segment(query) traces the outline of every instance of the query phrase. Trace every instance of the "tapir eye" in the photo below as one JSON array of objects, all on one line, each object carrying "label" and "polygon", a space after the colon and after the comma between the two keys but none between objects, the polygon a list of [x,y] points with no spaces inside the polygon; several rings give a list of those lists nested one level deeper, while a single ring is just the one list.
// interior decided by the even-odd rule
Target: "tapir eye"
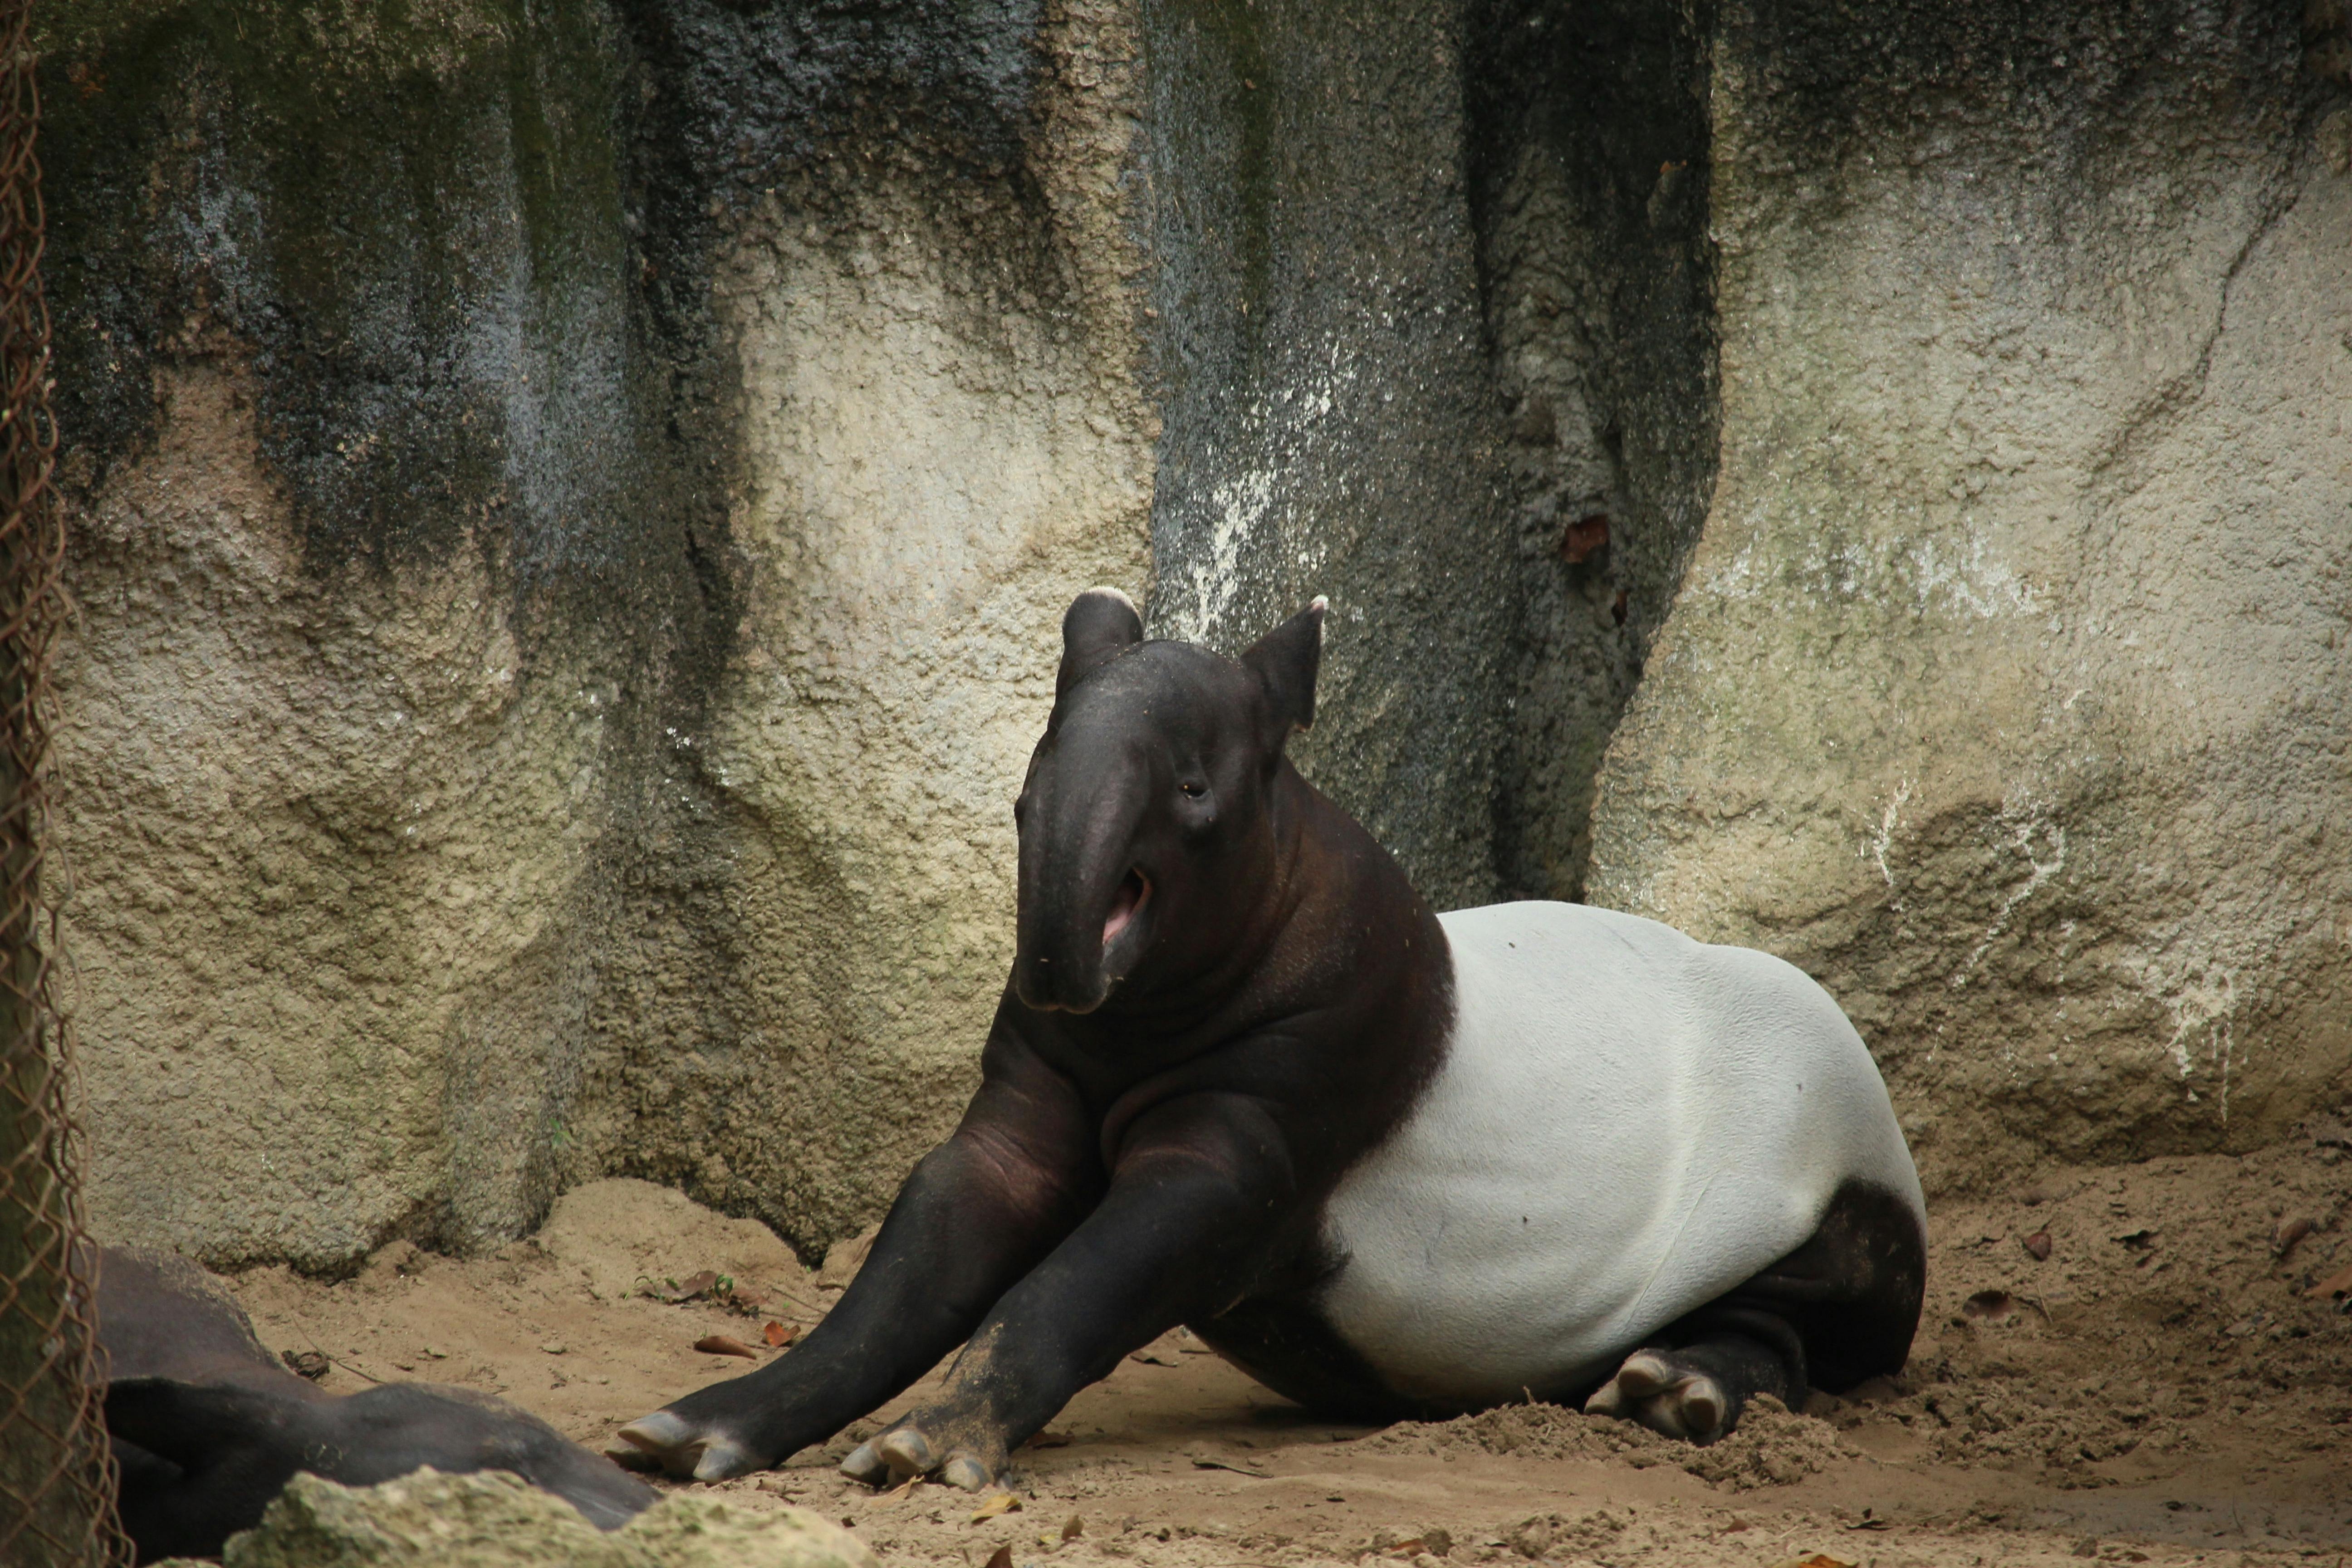
[{"label": "tapir eye", "polygon": [[1187,798],[1199,799],[1206,794],[1206,785],[1199,781],[1186,780],[1180,784],[1181,791]]}]

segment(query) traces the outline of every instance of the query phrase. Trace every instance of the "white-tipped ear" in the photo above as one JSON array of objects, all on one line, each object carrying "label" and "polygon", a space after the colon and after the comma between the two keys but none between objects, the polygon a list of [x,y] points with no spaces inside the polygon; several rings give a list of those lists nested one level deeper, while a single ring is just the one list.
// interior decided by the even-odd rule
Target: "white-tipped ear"
[{"label": "white-tipped ear", "polygon": [[1076,595],[1063,618],[1064,653],[1056,673],[1056,700],[1120,652],[1142,640],[1143,627],[1139,612],[1129,596],[1116,587],[1097,585]]},{"label": "white-tipped ear", "polygon": [[1273,740],[1276,745],[1292,731],[1311,729],[1328,601],[1318,595],[1307,607],[1274,628],[1241,656],[1241,662],[1257,674],[1267,693],[1270,714],[1277,729]]}]

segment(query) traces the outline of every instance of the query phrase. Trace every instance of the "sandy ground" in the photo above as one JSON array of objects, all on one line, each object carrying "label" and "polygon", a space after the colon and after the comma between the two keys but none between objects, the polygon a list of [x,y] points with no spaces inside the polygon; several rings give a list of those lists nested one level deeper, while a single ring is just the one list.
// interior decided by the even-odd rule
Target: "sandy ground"
[{"label": "sandy ground", "polygon": [[[891,1562],[982,1566],[1003,1546],[1015,1564],[1318,1564],[1378,1560],[1617,1564],[1785,1564],[1815,1557],[1858,1565],[2119,1563],[2338,1563],[2352,1551],[2352,1321],[2320,1286],[2352,1261],[2352,1237],[2339,1228],[2346,1139],[2328,1131],[2263,1153],[2049,1172],[1999,1201],[1944,1203],[1934,1212],[1928,1314],[1904,1376],[1797,1415],[1763,1411],[1724,1444],[1706,1451],[1549,1406],[1517,1406],[1452,1423],[1372,1430],[1315,1419],[1174,1334],[1076,1398],[1011,1473],[1022,1509],[975,1522],[968,1495],[931,1486],[880,1495],[838,1478],[830,1462],[878,1426],[865,1422],[780,1470],[719,1489],[750,1508],[786,1499],[846,1521]],[[496,1392],[599,1447],[619,1423],[751,1363],[692,1349],[709,1333],[758,1343],[767,1322],[805,1327],[835,1298],[764,1231],[642,1184],[609,1181],[568,1195],[538,1238],[466,1262],[387,1247],[358,1279],[331,1285],[267,1268],[229,1280],[270,1348],[327,1353],[330,1390],[413,1376]],[[708,1268],[767,1297],[749,1316],[707,1299],[672,1305],[632,1291]]]}]

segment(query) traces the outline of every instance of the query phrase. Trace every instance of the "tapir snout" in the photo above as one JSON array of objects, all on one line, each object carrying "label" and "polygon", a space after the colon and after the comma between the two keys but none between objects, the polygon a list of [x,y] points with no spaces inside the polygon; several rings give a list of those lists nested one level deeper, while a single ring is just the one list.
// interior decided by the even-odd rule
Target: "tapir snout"
[{"label": "tapir snout", "polygon": [[1144,942],[1153,878],[1138,861],[1136,839],[1149,804],[1150,763],[1126,748],[1093,747],[1076,768],[1053,770],[1023,814],[1016,925],[1015,992],[1025,1005],[1085,1015],[1102,1005]]},{"label": "tapir snout", "polygon": [[1147,735],[1131,725],[1106,724],[1103,714],[1070,713],[1073,692],[1090,677],[1143,639],[1141,618],[1126,594],[1099,587],[1076,597],[1063,618],[1065,651],[1057,673],[1055,713],[1035,752],[1015,811],[1020,834],[1013,993],[1030,1008],[1083,1014],[1099,1008],[1146,942],[1152,876],[1138,860],[1137,843],[1150,808],[1154,765]]}]

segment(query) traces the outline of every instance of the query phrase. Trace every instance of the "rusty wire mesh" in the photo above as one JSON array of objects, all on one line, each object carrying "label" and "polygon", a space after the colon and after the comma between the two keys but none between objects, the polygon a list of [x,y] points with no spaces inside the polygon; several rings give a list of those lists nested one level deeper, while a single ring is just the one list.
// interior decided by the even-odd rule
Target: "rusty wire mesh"
[{"label": "rusty wire mesh", "polygon": [[50,728],[49,662],[66,607],[60,577],[65,524],[50,483],[57,437],[49,408],[49,330],[39,275],[44,216],[35,144],[39,109],[28,36],[30,0],[0,0],[0,1563],[15,1568],[104,1564],[128,1560],[112,1510],[113,1478],[103,1426],[90,1254],[79,1238],[77,1132],[70,1115],[68,1040],[53,993],[56,910],[44,902],[45,782]]}]

